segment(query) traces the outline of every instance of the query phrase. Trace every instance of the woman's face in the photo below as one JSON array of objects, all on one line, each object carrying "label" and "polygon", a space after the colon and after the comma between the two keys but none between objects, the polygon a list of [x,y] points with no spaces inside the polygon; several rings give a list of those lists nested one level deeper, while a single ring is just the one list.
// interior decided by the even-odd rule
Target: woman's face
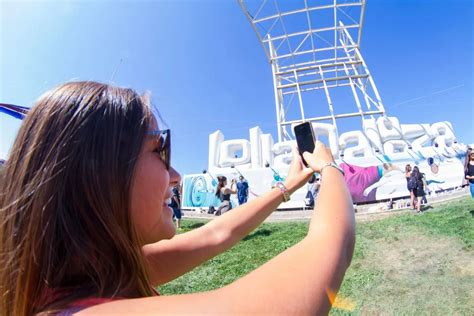
[{"label": "woman's face", "polygon": [[[172,238],[176,233],[172,218],[173,214],[172,209],[168,206],[172,195],[171,189],[180,182],[181,178],[178,172],[171,167],[167,170],[165,164],[160,158],[159,152],[156,151],[160,146],[160,141],[158,136],[147,135],[136,164],[131,191],[131,215],[137,232],[143,243],[147,244],[159,241],[159,240]],[[156,120],[151,126],[150,130],[157,130]]]},{"label": "woman's face", "polygon": [[470,156],[470,160],[473,161],[474,159],[474,153],[471,153]]},{"label": "woman's face", "polygon": [[432,173],[437,174],[439,172],[439,168],[438,164],[434,163],[430,165],[430,170],[431,168]]}]

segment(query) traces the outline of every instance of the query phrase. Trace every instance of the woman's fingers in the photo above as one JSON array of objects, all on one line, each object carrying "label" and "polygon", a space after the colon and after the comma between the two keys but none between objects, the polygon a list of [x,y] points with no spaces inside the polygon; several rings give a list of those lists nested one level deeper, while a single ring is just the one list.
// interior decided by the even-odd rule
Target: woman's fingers
[{"label": "woman's fingers", "polygon": [[292,183],[297,189],[305,183],[306,183],[310,176],[313,172],[311,168],[306,168],[303,163],[301,156],[299,154],[298,150],[295,146],[293,149],[293,158],[291,163],[286,181],[288,183]]},{"label": "woman's fingers", "polygon": [[315,172],[319,172],[324,164],[334,161],[331,151],[321,142],[317,141],[313,153],[305,152],[303,153],[303,157],[307,163]]},{"label": "woman's fingers", "polygon": [[292,161],[296,166],[298,166],[302,168],[304,166],[300,155],[299,152],[298,148],[295,146],[293,146],[292,149],[293,158]]}]

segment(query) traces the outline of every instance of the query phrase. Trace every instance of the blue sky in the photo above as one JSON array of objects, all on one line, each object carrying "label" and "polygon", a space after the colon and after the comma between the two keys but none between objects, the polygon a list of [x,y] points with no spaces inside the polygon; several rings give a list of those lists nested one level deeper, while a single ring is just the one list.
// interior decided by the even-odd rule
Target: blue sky
[{"label": "blue sky", "polygon": [[[145,1],[97,1],[0,1],[0,102],[31,106],[41,93],[63,82],[71,80],[93,80],[109,82],[115,72],[112,82],[118,85],[131,87],[140,92],[151,91],[154,103],[173,132],[173,165],[183,173],[196,173],[207,167],[208,153],[208,135],[219,128],[227,139],[248,138],[248,129],[259,125],[264,132],[273,134],[276,141],[275,110],[271,69],[255,34],[236,1],[231,0]],[[431,123],[447,120],[452,122],[459,142],[474,143],[473,82],[473,36],[472,32],[473,4],[467,0],[442,1],[438,0],[369,0],[367,4],[361,46],[362,52],[377,85],[388,115],[398,117],[402,123]],[[19,126],[19,121],[0,113],[0,157],[5,158]]]}]

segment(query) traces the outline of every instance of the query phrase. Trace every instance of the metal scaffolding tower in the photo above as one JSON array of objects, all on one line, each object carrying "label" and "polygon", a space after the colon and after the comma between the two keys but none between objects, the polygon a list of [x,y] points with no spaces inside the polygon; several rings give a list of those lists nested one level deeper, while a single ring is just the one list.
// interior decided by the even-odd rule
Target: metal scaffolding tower
[{"label": "metal scaffolding tower", "polygon": [[[256,33],[264,49],[272,68],[278,133],[278,141],[291,140],[292,136],[287,130],[288,126],[306,121],[314,122],[325,121],[333,124],[338,135],[337,120],[345,118],[360,117],[363,123],[365,118],[372,118],[376,115],[385,115],[384,106],[372,77],[360,51],[360,45],[366,0],[294,0],[290,1],[268,0],[239,0],[240,5]],[[342,86],[351,91],[355,105],[339,105],[333,98],[335,91],[341,90]],[[327,105],[312,98],[314,94],[324,95]]]}]

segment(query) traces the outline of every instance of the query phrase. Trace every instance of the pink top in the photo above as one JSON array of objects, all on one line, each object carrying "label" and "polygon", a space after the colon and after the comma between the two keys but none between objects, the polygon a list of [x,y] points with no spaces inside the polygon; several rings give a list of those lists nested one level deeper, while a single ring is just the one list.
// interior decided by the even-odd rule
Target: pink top
[{"label": "pink top", "polygon": [[339,166],[344,170],[345,176],[345,180],[352,196],[353,201],[356,203],[361,202],[372,201],[376,199],[376,192],[377,191],[373,190],[366,196],[363,195],[364,190],[371,185],[379,180],[381,178],[378,166],[374,166],[362,167],[346,163],[341,163]]},{"label": "pink top", "polygon": [[56,315],[65,316],[73,315],[73,314],[91,306],[109,302],[120,298],[86,298],[88,299],[83,299],[76,301],[71,304],[70,304],[68,308],[56,313]]},{"label": "pink top", "polygon": [[[78,312],[84,309],[92,306],[109,302],[116,300],[123,299],[122,297],[107,298],[89,297],[91,298],[80,299],[73,302],[69,304],[67,308],[61,311],[56,313],[56,315],[64,316],[68,316]],[[47,289],[41,297],[39,302],[44,303],[41,305],[48,305],[53,302],[57,300],[61,297],[67,296],[72,290],[66,289]],[[154,293],[158,296],[160,295],[157,290],[153,288]]]}]

